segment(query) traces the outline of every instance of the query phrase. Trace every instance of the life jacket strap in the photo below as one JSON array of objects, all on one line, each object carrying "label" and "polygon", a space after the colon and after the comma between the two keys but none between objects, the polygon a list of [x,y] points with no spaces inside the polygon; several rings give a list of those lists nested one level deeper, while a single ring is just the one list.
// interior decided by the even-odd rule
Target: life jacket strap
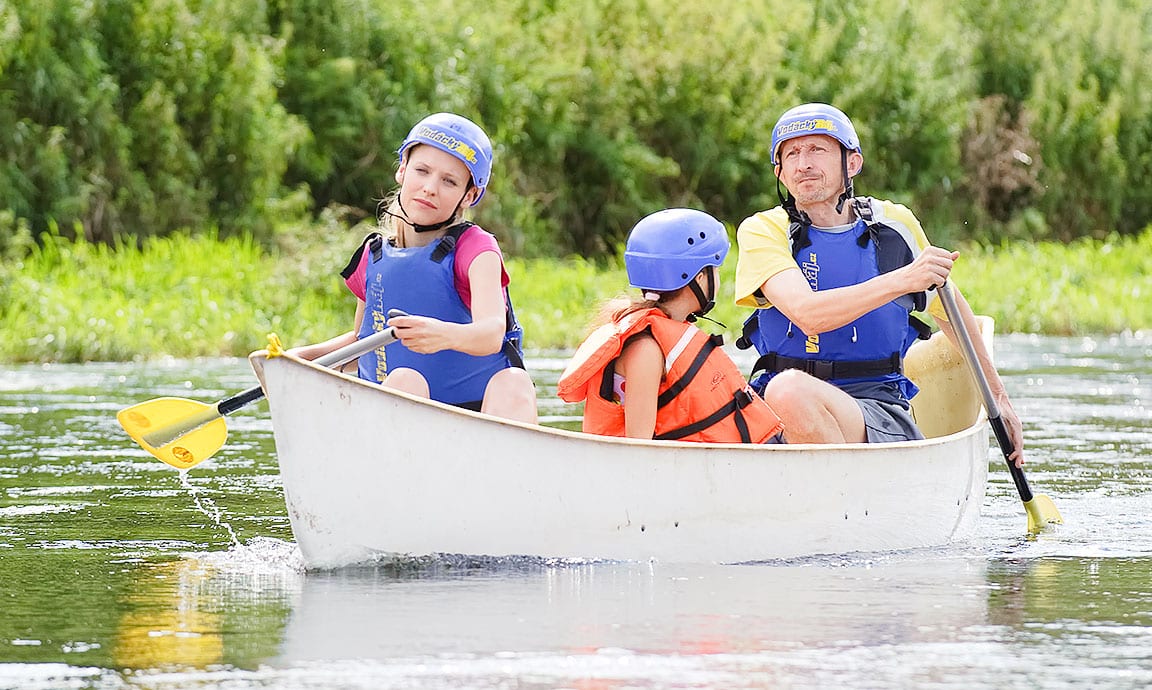
[{"label": "life jacket strap", "polygon": [[715,349],[723,344],[723,337],[719,334],[709,336],[682,377],[667,388],[657,399],[657,405],[658,409],[663,407],[669,403],[687,387],[699,372],[710,355]]},{"label": "life jacket strap", "polygon": [[443,236],[439,239],[436,247],[431,255],[431,259],[438,263],[442,262],[454,249],[461,235],[467,230],[471,228],[474,224],[468,221],[463,221],[448,228]]},{"label": "life jacket strap", "polygon": [[895,353],[884,359],[857,361],[840,361],[800,358],[785,356],[775,352],[771,352],[760,357],[753,367],[753,378],[761,372],[775,374],[788,369],[796,369],[823,380],[847,379],[880,376],[902,372],[902,361],[899,353]]},{"label": "life jacket strap", "polygon": [[747,423],[741,410],[752,402],[752,397],[747,389],[741,389],[734,394],[732,399],[716,411],[704,418],[679,428],[655,435],[653,440],[677,440],[698,433],[718,423],[732,414],[739,434],[741,443],[751,443],[751,437]]}]

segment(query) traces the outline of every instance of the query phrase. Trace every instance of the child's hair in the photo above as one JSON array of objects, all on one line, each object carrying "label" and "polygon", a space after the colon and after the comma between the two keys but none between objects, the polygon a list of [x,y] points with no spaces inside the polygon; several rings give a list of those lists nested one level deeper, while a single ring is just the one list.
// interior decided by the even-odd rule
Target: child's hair
[{"label": "child's hair", "polygon": [[634,312],[655,308],[663,310],[663,306],[656,300],[648,299],[644,297],[629,297],[625,295],[619,295],[602,302],[592,322],[590,331],[600,326],[611,322],[615,319]]},{"label": "child's hair", "polygon": [[377,210],[377,215],[378,227],[383,235],[388,238],[394,238],[398,234],[394,219],[402,213],[399,203],[399,190],[394,190],[378,201]]}]

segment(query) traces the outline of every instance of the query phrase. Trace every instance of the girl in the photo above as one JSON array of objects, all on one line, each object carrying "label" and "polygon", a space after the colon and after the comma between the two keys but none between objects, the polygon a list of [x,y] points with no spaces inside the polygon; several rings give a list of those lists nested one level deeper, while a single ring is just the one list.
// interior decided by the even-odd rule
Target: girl
[{"label": "girl", "polygon": [[596,329],[580,347],[558,383],[558,396],[569,402],[585,401],[583,430],[590,433],[662,440],[760,443],[776,441],[783,425],[769,406],[749,388],[737,367],[722,349],[722,336],[709,336],[691,323],[714,307],[719,269],[730,247],[724,225],[706,213],[688,209],[669,209],[644,217],[629,233],[624,259],[630,286],[641,289],[643,298],[612,312],[611,322]]},{"label": "girl", "polygon": [[449,112],[430,115],[415,125],[398,149],[399,163],[395,176],[399,188],[390,202],[382,205],[382,226],[388,236],[374,233],[365,240],[342,273],[348,287],[358,298],[354,330],[323,343],[293,349],[291,353],[310,360],[388,326],[394,328],[398,341],[359,358],[359,377],[382,385],[469,409],[532,423],[538,421],[534,386],[523,365],[520,330],[506,289],[509,281],[495,237],[462,218],[466,209],[477,204],[485,192],[492,170],[492,146],[485,132],[471,120]]}]

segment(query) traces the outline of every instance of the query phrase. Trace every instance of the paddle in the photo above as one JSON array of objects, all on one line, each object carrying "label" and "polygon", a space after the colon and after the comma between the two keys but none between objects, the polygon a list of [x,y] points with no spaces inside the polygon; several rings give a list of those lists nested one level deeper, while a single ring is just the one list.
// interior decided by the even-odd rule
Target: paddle
[{"label": "paddle", "polygon": [[1008,457],[1014,452],[1014,446],[983,371],[980,366],[972,341],[962,319],[950,285],[946,282],[938,290],[946,313],[961,344],[961,348],[980,390],[989,420],[1027,514],[1029,533],[1036,533],[1051,524],[1062,524],[1063,520],[1052,500],[1046,495],[1033,493],[1021,468],[1017,467]]},{"label": "paddle", "polygon": [[[158,398],[125,408],[117,414],[117,419],[125,430],[140,446],[159,459],[179,469],[187,469],[209,458],[221,448],[227,437],[227,429],[223,417],[265,397],[261,387],[257,386],[210,405],[185,398],[170,397]],[[384,346],[397,340],[394,329],[388,328],[315,359],[316,364],[329,367],[338,367],[370,351]]]}]

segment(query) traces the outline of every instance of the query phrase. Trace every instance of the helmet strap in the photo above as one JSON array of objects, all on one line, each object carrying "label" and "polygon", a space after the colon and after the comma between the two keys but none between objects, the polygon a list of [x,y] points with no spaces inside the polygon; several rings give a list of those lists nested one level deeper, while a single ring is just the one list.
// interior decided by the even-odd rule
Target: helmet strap
[{"label": "helmet strap", "polygon": [[844,182],[844,190],[837,200],[836,209],[837,214],[842,212],[844,204],[854,196],[853,182],[848,172],[848,149],[841,144],[842,171]]},{"label": "helmet strap", "polygon": [[695,278],[688,285],[697,299],[700,309],[689,314],[686,318],[689,322],[693,322],[698,318],[703,317],[714,308],[715,304],[716,289],[715,270],[708,270],[713,267],[706,267],[705,272],[707,283],[707,295]]},{"label": "helmet strap", "polygon": [[403,221],[412,227],[417,233],[432,232],[441,230],[455,223],[461,211],[464,197],[472,186],[472,183],[470,179],[469,184],[461,198],[456,205],[454,210],[447,219],[438,223],[427,225],[422,225],[413,223],[409,220],[408,215],[402,204],[398,194],[396,198],[396,203],[403,214],[402,216],[391,212],[385,208],[381,207],[381,210],[386,214]]},{"label": "helmet strap", "polygon": [[778,181],[778,194],[781,200],[781,205],[785,210],[790,221],[795,224],[805,227],[811,226],[812,222],[807,213],[797,208],[795,199],[789,192],[786,196],[780,193]]}]

